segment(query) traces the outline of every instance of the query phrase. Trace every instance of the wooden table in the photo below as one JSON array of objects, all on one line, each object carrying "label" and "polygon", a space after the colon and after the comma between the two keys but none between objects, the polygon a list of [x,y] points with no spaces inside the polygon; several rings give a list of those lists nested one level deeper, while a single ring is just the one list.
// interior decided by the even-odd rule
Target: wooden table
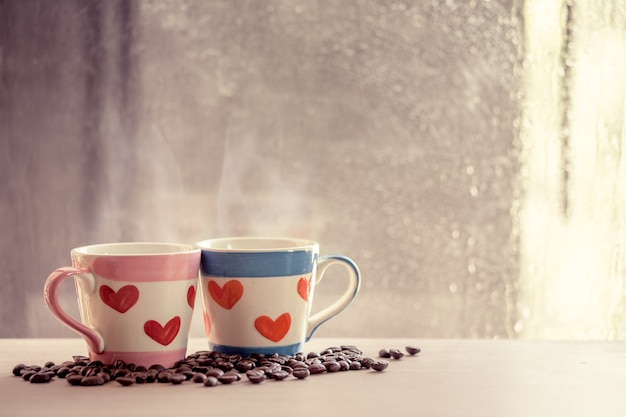
[{"label": "wooden table", "polygon": [[[267,380],[256,386],[244,379],[231,385],[208,387],[188,381],[180,385],[157,383],[124,387],[115,382],[93,387],[70,386],[63,378],[44,384],[32,384],[12,375],[12,368],[19,363],[43,365],[47,361],[63,362],[86,352],[82,339],[0,339],[0,416],[177,416],[313,416],[320,417],[342,416],[499,416],[626,416],[626,342],[574,342],[503,340],[328,339],[314,338],[304,351],[321,351],[327,347],[345,344],[357,345],[369,356],[376,357],[380,348],[401,348],[411,344],[422,349],[421,354],[391,361],[384,372],[365,370],[312,375],[304,380],[289,378],[282,381]],[[203,339],[191,339],[188,352],[207,350],[207,345]]]}]

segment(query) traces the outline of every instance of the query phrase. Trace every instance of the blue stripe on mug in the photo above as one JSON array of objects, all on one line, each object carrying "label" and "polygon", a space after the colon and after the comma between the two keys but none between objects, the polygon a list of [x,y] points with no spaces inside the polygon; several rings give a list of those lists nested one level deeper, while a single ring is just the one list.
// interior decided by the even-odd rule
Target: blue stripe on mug
[{"label": "blue stripe on mug", "polygon": [[201,271],[203,276],[228,277],[266,277],[289,276],[311,273],[318,254],[314,251],[255,252],[227,252],[211,251],[203,249],[201,253]]},{"label": "blue stripe on mug", "polygon": [[216,344],[210,343],[210,349],[215,352],[241,355],[245,357],[255,354],[261,354],[270,355],[274,354],[283,355],[294,355],[302,351],[303,344],[299,343],[281,346],[248,347],[232,346]]}]

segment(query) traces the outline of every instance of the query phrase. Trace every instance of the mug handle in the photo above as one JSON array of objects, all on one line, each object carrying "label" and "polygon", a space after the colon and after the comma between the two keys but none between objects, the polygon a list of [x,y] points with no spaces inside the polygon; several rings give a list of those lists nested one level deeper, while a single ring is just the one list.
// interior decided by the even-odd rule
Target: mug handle
[{"label": "mug handle", "polygon": [[58,290],[63,281],[72,277],[81,281],[85,288],[90,292],[95,291],[95,283],[94,276],[87,270],[70,267],[63,267],[56,270],[48,276],[44,286],[44,298],[47,306],[51,313],[61,322],[82,336],[86,341],[91,351],[97,353],[102,353],[104,349],[104,341],[99,332],[84,325],[72,317],[62,309],[58,299]]},{"label": "mug handle", "polygon": [[315,285],[319,284],[328,268],[334,265],[341,265],[347,270],[349,279],[348,287],[339,299],[329,306],[310,317],[308,321],[308,333],[306,338],[307,343],[319,326],[345,309],[352,301],[358,293],[360,286],[360,272],[356,264],[350,259],[344,256],[332,255],[319,257]]}]

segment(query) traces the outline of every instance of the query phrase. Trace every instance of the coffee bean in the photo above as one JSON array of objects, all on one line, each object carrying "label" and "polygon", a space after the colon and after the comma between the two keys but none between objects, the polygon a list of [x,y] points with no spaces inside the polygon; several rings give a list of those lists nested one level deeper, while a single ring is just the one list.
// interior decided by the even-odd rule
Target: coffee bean
[{"label": "coffee bean", "polygon": [[83,378],[83,376],[79,374],[70,374],[65,378],[67,382],[71,385],[80,385]]},{"label": "coffee bean", "polygon": [[136,381],[136,379],[130,376],[122,376],[117,378],[116,377],[115,381],[124,386],[128,386],[134,384]]},{"label": "coffee bean", "polygon": [[48,370],[46,371],[53,372],[56,376],[57,371],[63,366],[59,365],[55,365],[57,364],[50,366],[46,366],[42,369]]},{"label": "coffee bean", "polygon": [[[135,382],[138,384],[143,384],[149,382],[148,380],[148,372],[133,372],[128,375],[128,377],[134,378]],[[150,382],[155,382],[155,379],[152,379]]]},{"label": "coffee bean", "polygon": [[230,370],[234,369],[234,364],[230,362],[226,361],[218,361],[220,362],[215,362],[215,366],[220,369],[226,372]]},{"label": "coffee bean", "polygon": [[392,357],[397,360],[397,359],[401,359],[404,355],[399,349],[389,349],[390,357]]},{"label": "coffee bean", "polygon": [[361,370],[362,368],[361,362],[356,361],[352,361],[349,366],[350,368],[350,370]]},{"label": "coffee bean", "polygon": [[116,368],[118,369],[114,369],[111,374],[112,379],[116,379],[120,377],[124,377],[129,375],[130,373],[131,375],[131,371],[121,368]]},{"label": "coffee bean", "polygon": [[255,384],[257,384],[265,380],[266,378],[265,372],[262,370],[257,369],[253,369],[246,372],[246,375],[249,381]]},{"label": "coffee bean", "polygon": [[71,373],[74,374],[82,374],[84,367],[85,366],[80,365],[76,365],[71,368]]},{"label": "coffee bean", "polygon": [[237,381],[239,379],[234,374],[230,373],[224,373],[224,374],[217,378],[220,383],[225,384],[230,384]]},{"label": "coffee bean", "polygon": [[328,372],[336,372],[340,370],[341,368],[340,364],[336,361],[326,361],[321,364],[325,367]]},{"label": "coffee bean", "polygon": [[22,373],[21,377],[26,381],[29,381],[31,377],[38,373],[37,372],[37,371],[29,369]]},{"label": "coffee bean", "polygon": [[240,381],[242,378],[240,373],[235,370],[232,370],[227,372],[223,375],[229,374],[232,375],[234,375],[236,379],[236,381]]},{"label": "coffee bean", "polygon": [[153,369],[158,371],[158,372],[162,371],[166,369],[163,365],[157,364],[153,364],[147,369],[151,370]]},{"label": "coffee bean", "polygon": [[[209,351],[201,351],[191,354],[179,361],[172,368],[166,369],[162,364],[155,364],[149,367],[139,366],[119,360],[112,364],[106,364],[98,360],[91,360],[85,356],[73,356],[71,361],[65,361],[58,365],[51,361],[47,361],[44,366],[20,364],[13,366],[12,374],[34,383],[43,383],[51,381],[54,377],[65,378],[70,385],[101,385],[116,379],[122,386],[157,382],[179,384],[187,380],[213,387],[219,383],[231,384],[242,379],[244,372],[251,383],[259,383],[266,379],[283,380],[292,375],[297,379],[303,379],[313,374],[331,373],[341,371],[371,369],[381,372],[387,368],[389,362],[362,356],[362,351],[355,346],[347,345],[330,347],[320,352],[311,352],[306,355],[300,351],[292,356],[275,354],[269,355],[254,353],[246,357]],[[400,359],[405,355],[398,349],[379,349],[378,357]],[[419,348],[406,346],[407,353],[414,355],[420,352]]]},{"label": "coffee bean", "polygon": [[311,373],[308,368],[304,367],[302,368],[297,368],[293,369],[293,376],[299,379],[304,379],[308,377]]},{"label": "coffee bean", "polygon": [[271,378],[274,380],[280,381],[285,379],[286,378],[290,375],[290,373],[284,370],[280,369],[275,371],[271,374]]},{"label": "coffee bean", "polygon": [[170,382],[170,378],[171,378],[173,374],[171,371],[167,370],[162,370],[164,371],[160,371],[157,375],[156,381],[160,383],[166,383]]},{"label": "coffee bean", "polygon": [[219,384],[217,383],[219,382],[217,378],[213,376],[208,376],[203,385],[209,387],[213,387]]},{"label": "coffee bean", "polygon": [[415,355],[419,353],[420,353],[421,349],[418,347],[410,346],[406,346],[405,349],[410,355]]},{"label": "coffee bean", "polygon": [[[88,367],[97,368],[104,366],[104,364],[102,361],[96,360],[94,361],[90,361],[87,365]],[[130,365],[129,368],[130,370]]]},{"label": "coffee bean", "polygon": [[52,370],[45,370],[45,368],[41,370],[43,371],[38,372],[38,374],[45,374],[50,376],[51,377],[57,376],[56,375],[56,373]]},{"label": "coffee bean", "polygon": [[368,357],[366,357],[361,360],[362,369],[363,368],[367,369],[371,368],[374,363],[376,363],[376,360],[373,359]]},{"label": "coffee bean", "polygon": [[271,363],[273,364],[261,366],[257,369],[263,370],[266,376],[266,377],[271,378],[273,372],[280,370],[280,365]]},{"label": "coffee bean", "polygon": [[204,383],[208,377],[204,373],[200,372],[197,372],[193,375],[192,380],[193,382],[198,383]]},{"label": "coffee bean", "polygon": [[228,360],[228,361],[234,364],[236,364],[242,361],[243,359],[243,357],[241,355],[237,354],[232,354],[234,355],[229,355],[224,358]]},{"label": "coffee bean", "polygon": [[388,366],[389,362],[384,360],[380,360],[382,361],[376,361],[376,362],[372,364],[371,368],[379,372],[385,370]]},{"label": "coffee bean", "polygon": [[175,372],[177,374],[185,376],[186,381],[187,380],[191,379],[194,373],[191,369],[191,368],[185,366],[176,369]]},{"label": "coffee bean", "polygon": [[84,376],[81,381],[80,384],[82,386],[94,386],[103,385],[106,381],[101,377],[97,375],[92,375],[94,376]]},{"label": "coffee bean", "polygon": [[206,376],[211,376],[217,378],[221,376],[225,373],[224,371],[218,368],[213,368],[206,372]]},{"label": "coffee bean", "polygon": [[52,378],[51,374],[47,373],[43,373],[39,372],[41,373],[36,373],[30,377],[29,382],[34,383],[45,383],[50,382]]},{"label": "coffee bean", "polygon": [[293,370],[300,368],[306,368],[308,367],[307,364],[302,361],[294,361],[289,365],[292,369]]},{"label": "coffee bean", "polygon": [[26,368],[26,365],[24,364],[18,364],[13,368],[12,372],[14,376],[21,376],[21,372]]},{"label": "coffee bean", "polygon": [[244,373],[249,370],[255,368],[255,363],[251,360],[243,360],[235,364],[235,369],[240,372]]},{"label": "coffee bean", "polygon": [[319,374],[327,372],[327,371],[326,367],[322,364],[320,363],[316,363],[318,364],[314,364],[310,365],[308,369],[312,375],[315,374]]},{"label": "coffee bean", "polygon": [[152,383],[156,382],[159,372],[158,368],[150,368],[146,373],[146,381],[144,381],[148,383]]},{"label": "coffee bean", "polygon": [[180,373],[175,373],[170,376],[169,381],[173,384],[177,385],[187,380],[186,376],[184,374]]},{"label": "coffee bean", "polygon": [[290,376],[293,372],[293,368],[287,365],[282,365],[280,368],[281,370],[287,372]]},{"label": "coffee bean", "polygon": [[67,366],[61,366],[57,371],[56,373],[58,377],[63,378],[65,378],[70,372],[71,370],[72,369]]},{"label": "coffee bean", "polygon": [[89,358],[85,356],[81,356],[77,355],[72,357],[75,364],[81,364],[86,365],[88,362],[89,364]]},{"label": "coffee bean", "polygon": [[342,345],[341,347],[342,351],[347,351],[355,353],[359,355],[363,354],[362,353],[362,351],[357,347],[353,345]]},{"label": "coffee bean", "polygon": [[111,377],[109,373],[102,371],[100,372],[95,375],[99,376],[105,380],[105,382],[109,382],[111,379]]}]

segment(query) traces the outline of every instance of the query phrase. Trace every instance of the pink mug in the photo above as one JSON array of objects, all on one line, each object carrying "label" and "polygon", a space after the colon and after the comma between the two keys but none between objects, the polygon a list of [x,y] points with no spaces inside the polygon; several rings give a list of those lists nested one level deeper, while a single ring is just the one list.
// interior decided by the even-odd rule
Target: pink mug
[{"label": "pink mug", "polygon": [[[199,274],[200,249],[188,244],[145,242],[100,244],[76,248],[71,251],[72,267],[62,267],[50,274],[45,283],[44,296],[48,308],[55,317],[86,340],[90,359],[99,360],[106,364],[115,364],[118,360],[148,367],[157,363],[169,368],[185,357]],[[74,277],[81,321],[76,320],[63,310],[58,299],[58,290],[63,281]]]}]

